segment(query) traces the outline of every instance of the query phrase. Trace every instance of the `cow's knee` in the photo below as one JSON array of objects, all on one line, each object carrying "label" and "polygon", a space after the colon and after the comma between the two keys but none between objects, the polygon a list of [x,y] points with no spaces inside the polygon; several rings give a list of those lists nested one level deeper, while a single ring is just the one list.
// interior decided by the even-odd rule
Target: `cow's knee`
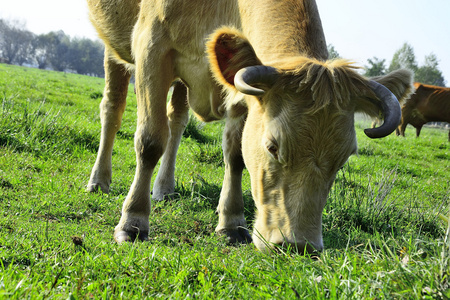
[{"label": "cow's knee", "polygon": [[151,168],[153,169],[164,152],[166,147],[169,134],[168,129],[164,127],[158,128],[161,130],[157,133],[150,133],[145,130],[137,130],[135,136],[135,149],[138,162],[142,164],[141,166],[145,168]]}]

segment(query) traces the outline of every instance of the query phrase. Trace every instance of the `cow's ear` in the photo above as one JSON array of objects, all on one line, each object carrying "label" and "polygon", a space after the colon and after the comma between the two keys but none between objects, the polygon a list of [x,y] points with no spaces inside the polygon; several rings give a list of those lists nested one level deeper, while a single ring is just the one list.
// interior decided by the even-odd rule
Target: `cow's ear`
[{"label": "cow's ear", "polygon": [[387,88],[394,94],[401,104],[409,98],[414,91],[413,80],[413,73],[409,70],[403,69],[399,69],[388,74],[384,76],[375,77],[370,79],[374,80],[383,85]]},{"label": "cow's ear", "polygon": [[[401,105],[409,98],[411,94],[414,90],[413,81],[413,74],[410,70],[401,69],[392,72],[384,76],[375,77],[371,78],[373,80],[383,85],[391,91],[395,95]],[[363,112],[371,116],[375,117],[379,117],[382,112],[381,102],[379,102],[377,98],[369,99],[371,97],[364,99],[365,98],[360,99],[357,103],[356,111]],[[376,97],[374,94],[372,97]]]},{"label": "cow's ear", "polygon": [[232,28],[225,27],[219,29],[212,34],[207,44],[207,50],[211,71],[218,82],[224,86],[234,88],[234,77],[239,70],[246,67],[258,65],[262,65],[260,61],[257,57],[253,48],[249,42],[240,31]]}]

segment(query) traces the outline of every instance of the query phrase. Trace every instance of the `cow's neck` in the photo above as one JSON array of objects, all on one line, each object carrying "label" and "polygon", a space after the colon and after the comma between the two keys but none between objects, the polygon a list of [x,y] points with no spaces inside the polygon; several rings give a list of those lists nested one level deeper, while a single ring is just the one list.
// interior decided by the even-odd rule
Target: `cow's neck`
[{"label": "cow's neck", "polygon": [[245,34],[253,45],[258,56],[264,63],[276,60],[290,56],[302,55],[323,60],[328,58],[326,43],[321,22],[316,4],[314,0],[285,0],[281,1],[267,0],[250,1],[246,0],[239,0],[239,7],[242,19],[242,28]]}]

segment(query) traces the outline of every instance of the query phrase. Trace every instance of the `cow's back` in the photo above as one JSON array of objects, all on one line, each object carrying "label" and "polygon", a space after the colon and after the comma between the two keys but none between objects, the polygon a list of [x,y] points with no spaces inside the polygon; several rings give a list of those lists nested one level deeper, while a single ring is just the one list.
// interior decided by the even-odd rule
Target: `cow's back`
[{"label": "cow's back", "polygon": [[[316,5],[313,1],[306,1],[286,0],[275,4],[270,0],[253,1],[245,0],[129,0],[87,0],[90,12],[90,17],[100,36],[108,46],[114,50],[119,58],[129,63],[133,63],[132,48],[133,30],[141,12],[145,24],[150,27],[158,23],[164,28],[164,34],[171,43],[170,47],[181,53],[196,56],[204,56],[206,38],[216,29],[222,26],[230,26],[242,30],[252,44],[258,56],[263,62],[276,60],[286,56],[303,54],[322,60],[327,58],[327,52],[326,43]],[[285,22],[286,17],[291,22]]]},{"label": "cow's back", "polygon": [[89,15],[92,23],[95,27],[100,37],[109,48],[113,50],[118,58],[128,63],[133,63],[133,59],[131,53],[131,38],[134,26],[137,20],[139,13],[141,0],[87,0],[89,11]]},{"label": "cow's back", "polygon": [[421,113],[427,121],[446,122],[450,122],[450,89],[441,87],[420,84],[417,88],[416,93],[410,99],[413,100],[415,108]]}]

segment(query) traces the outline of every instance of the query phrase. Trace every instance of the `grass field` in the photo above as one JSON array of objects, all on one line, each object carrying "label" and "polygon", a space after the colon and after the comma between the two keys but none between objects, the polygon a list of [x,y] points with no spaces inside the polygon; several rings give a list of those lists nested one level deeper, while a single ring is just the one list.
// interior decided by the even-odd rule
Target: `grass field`
[{"label": "grass field", "polygon": [[[450,144],[445,130],[424,128],[420,138],[416,139],[414,130],[408,127],[405,138],[391,136],[376,141],[366,137],[361,130],[371,122],[363,119],[357,119],[359,155],[351,157],[346,166],[339,172],[325,208],[323,225],[325,250],[318,256],[306,257],[290,253],[262,254],[252,245],[229,246],[224,239],[214,234],[217,218],[214,212],[222,183],[223,166],[220,146],[223,123],[204,124],[191,119],[180,148],[176,173],[178,195],[172,199],[153,204],[150,219],[150,242],[120,245],[113,243],[113,230],[119,219],[121,206],[133,178],[135,165],[133,142],[136,113],[135,95],[130,87],[123,125],[117,136],[113,156],[113,179],[110,195],[88,194],[85,189],[96,155],[100,134],[99,105],[103,88],[103,79],[19,67],[0,64],[0,299],[140,299],[144,298],[265,299],[450,299],[450,243],[446,235],[446,224],[438,218],[439,214],[448,215],[450,206]],[[250,191],[249,175],[245,172],[243,182],[247,221],[252,227],[254,207]]]}]

